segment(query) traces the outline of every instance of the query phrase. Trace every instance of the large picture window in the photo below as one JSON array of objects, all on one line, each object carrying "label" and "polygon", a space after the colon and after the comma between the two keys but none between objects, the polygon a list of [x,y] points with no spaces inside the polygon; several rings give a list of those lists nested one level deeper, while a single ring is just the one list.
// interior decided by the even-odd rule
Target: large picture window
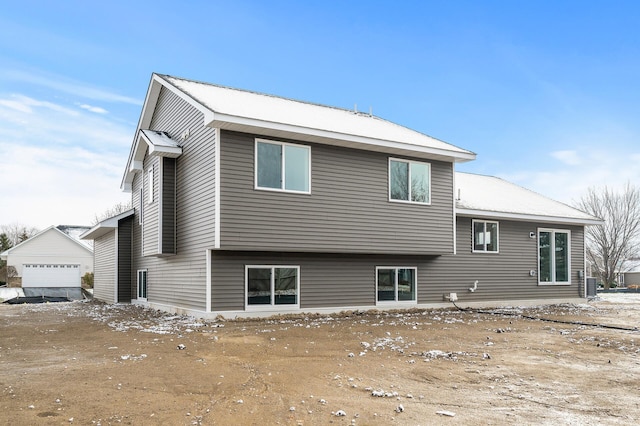
[{"label": "large picture window", "polygon": [[430,164],[396,159],[389,159],[389,196],[390,200],[427,204],[431,203],[430,194]]},{"label": "large picture window", "polygon": [[485,221],[473,220],[473,252],[481,252],[498,253],[498,222],[492,221]]},{"label": "large picture window", "polygon": [[388,302],[416,302],[416,276],[417,268],[413,267],[376,267],[376,274],[377,302],[381,303]]},{"label": "large picture window", "polygon": [[540,284],[570,284],[570,232],[565,230],[540,229],[538,233],[539,261],[539,271],[538,275]]},{"label": "large picture window", "polygon": [[255,187],[261,189],[308,193],[310,193],[310,147],[280,142],[256,140],[255,155]]},{"label": "large picture window", "polygon": [[268,307],[279,305],[299,305],[299,266],[247,266],[245,271],[246,283],[246,306],[255,308]]}]

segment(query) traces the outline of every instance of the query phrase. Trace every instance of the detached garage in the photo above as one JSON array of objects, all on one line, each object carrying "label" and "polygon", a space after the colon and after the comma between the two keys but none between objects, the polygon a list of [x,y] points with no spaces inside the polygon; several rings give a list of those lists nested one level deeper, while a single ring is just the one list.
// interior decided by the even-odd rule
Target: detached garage
[{"label": "detached garage", "polygon": [[80,234],[85,232],[90,228],[79,226],[65,226],[61,225],[50,227],[10,249],[0,254],[1,259],[6,260],[9,266],[14,266],[21,280],[25,296],[41,296],[64,297],[71,299],[82,299],[81,278],[86,272],[93,272],[93,250],[91,244],[78,238]]}]

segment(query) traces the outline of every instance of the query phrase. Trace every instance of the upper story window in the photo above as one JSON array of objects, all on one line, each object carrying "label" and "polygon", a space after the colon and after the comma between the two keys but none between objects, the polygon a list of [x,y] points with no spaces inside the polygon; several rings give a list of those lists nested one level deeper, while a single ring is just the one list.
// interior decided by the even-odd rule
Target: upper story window
[{"label": "upper story window", "polygon": [[431,167],[429,163],[418,162],[389,158],[389,196],[390,200],[426,204],[430,204],[431,200],[430,195],[430,177]]},{"label": "upper story window", "polygon": [[310,159],[311,151],[309,146],[299,145],[281,142],[257,140],[255,150],[255,188],[261,189],[305,193],[310,193],[310,180],[311,176],[310,165]]},{"label": "upper story window", "polygon": [[571,261],[570,252],[570,232],[567,230],[541,229],[538,232],[539,266],[539,284],[570,284],[570,265]]},{"label": "upper story window", "polygon": [[473,220],[473,252],[483,252],[498,253],[498,222],[492,221],[485,221]]}]

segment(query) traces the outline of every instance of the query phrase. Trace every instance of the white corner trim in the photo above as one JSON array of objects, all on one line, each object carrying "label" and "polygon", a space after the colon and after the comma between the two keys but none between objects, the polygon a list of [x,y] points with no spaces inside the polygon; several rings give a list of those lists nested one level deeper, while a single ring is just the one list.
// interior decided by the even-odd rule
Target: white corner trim
[{"label": "white corner trim", "polygon": [[211,308],[212,284],[212,272],[211,268],[212,254],[211,250],[207,249],[206,252],[206,263],[205,267],[206,273],[206,306],[205,311],[210,314]]},{"label": "white corner trim", "polygon": [[215,151],[214,158],[215,158],[214,171],[214,246],[215,250],[220,248],[220,235],[221,223],[220,212],[221,208],[220,203],[220,191],[221,187],[220,182],[220,162],[221,154],[220,156],[221,145],[220,128],[214,128],[214,147]]},{"label": "white corner trim", "polygon": [[452,216],[453,236],[453,254],[456,255],[457,253],[457,221],[456,202],[457,198],[456,189],[456,180],[455,161],[452,165],[452,185],[453,195],[452,212],[453,218]]}]

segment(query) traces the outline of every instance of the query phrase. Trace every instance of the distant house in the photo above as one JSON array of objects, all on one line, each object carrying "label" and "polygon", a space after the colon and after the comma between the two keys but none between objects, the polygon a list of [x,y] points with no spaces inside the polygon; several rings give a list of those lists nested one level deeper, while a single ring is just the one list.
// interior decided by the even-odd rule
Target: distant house
[{"label": "distant house", "polygon": [[476,159],[474,153],[371,115],[161,75],[153,74],[122,180],[122,189],[132,194],[132,210],[98,224],[82,236],[95,242],[95,296],[109,302],[137,303],[156,308],[202,316],[245,316],[295,312],[323,312],[373,308],[382,309],[441,306],[455,297],[466,306],[582,300],[585,294],[584,228],[601,220],[498,178],[456,172],[456,164]]},{"label": "distant house", "polygon": [[0,258],[7,261],[7,265],[15,267],[22,284],[25,296],[62,296],[77,299],[82,298],[81,287],[81,276],[88,272],[93,272],[93,252],[92,245],[85,240],[80,240],[78,236],[91,228],[83,226],[70,226],[61,225],[50,227],[6,251],[0,253]]},{"label": "distant house", "polygon": [[620,287],[640,287],[640,259],[634,258],[625,261],[625,272],[618,272],[618,283]]}]

